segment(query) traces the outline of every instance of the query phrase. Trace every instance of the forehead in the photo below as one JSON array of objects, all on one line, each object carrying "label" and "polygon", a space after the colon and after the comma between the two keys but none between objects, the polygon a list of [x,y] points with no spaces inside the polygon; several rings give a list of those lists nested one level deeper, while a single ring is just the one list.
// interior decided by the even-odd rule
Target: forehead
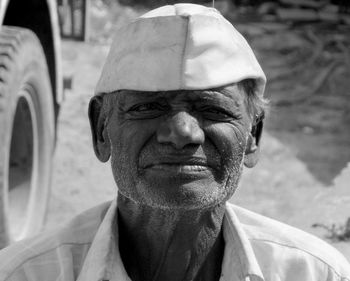
[{"label": "forehead", "polygon": [[244,98],[245,94],[240,87],[236,84],[225,87],[217,88],[213,89],[201,90],[188,90],[168,91],[146,92],[135,91],[127,90],[123,90],[118,93],[120,102],[125,103],[149,100],[162,99],[171,101],[174,100],[179,100],[191,102],[202,101],[213,101],[232,102],[240,104]]}]

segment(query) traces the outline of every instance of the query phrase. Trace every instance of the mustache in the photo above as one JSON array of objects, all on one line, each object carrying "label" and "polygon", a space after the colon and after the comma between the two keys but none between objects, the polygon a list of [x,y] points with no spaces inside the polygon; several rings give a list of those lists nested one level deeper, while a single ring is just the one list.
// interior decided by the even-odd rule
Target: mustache
[{"label": "mustache", "polygon": [[156,157],[153,159],[149,159],[152,161],[148,161],[141,166],[141,168],[148,168],[157,165],[182,165],[199,166],[203,166],[208,167],[212,166],[212,165],[208,163],[207,159],[203,158],[191,157],[180,157],[166,156],[162,156],[160,157]]},{"label": "mustache", "polygon": [[139,168],[144,169],[151,167],[155,165],[185,165],[202,166],[209,167],[213,169],[219,169],[221,165],[221,158],[220,156],[214,147],[202,148],[204,147],[190,147],[179,150],[172,147],[168,145],[163,145],[155,147],[151,145],[144,147],[140,153],[139,158]]}]

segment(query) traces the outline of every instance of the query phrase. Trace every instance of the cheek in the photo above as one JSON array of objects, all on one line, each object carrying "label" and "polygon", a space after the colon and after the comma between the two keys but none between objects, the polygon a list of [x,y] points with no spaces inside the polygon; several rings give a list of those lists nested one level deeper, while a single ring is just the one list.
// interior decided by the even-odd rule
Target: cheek
[{"label": "cheek", "polygon": [[209,126],[206,129],[206,134],[208,138],[212,141],[218,150],[221,156],[222,164],[223,171],[227,178],[229,174],[236,173],[240,173],[240,170],[242,163],[247,141],[248,131],[242,124],[236,124],[238,125],[222,123]]},{"label": "cheek", "polygon": [[138,175],[138,162],[139,154],[145,144],[152,135],[149,124],[142,124],[146,122],[138,122],[136,125],[131,122],[126,122],[122,125],[112,124],[109,131],[109,136],[112,150],[111,155],[112,170],[117,183],[120,188],[125,185],[129,185],[135,182]]},{"label": "cheek", "polygon": [[[110,130],[110,135],[109,133],[113,153],[116,158],[124,157],[133,158],[137,157],[138,153],[139,153],[141,148],[150,136],[152,131],[148,129],[151,127],[143,122],[138,122],[135,125],[134,122],[125,122],[120,125],[116,124],[114,128]],[[147,128],[147,130],[144,129]]]}]

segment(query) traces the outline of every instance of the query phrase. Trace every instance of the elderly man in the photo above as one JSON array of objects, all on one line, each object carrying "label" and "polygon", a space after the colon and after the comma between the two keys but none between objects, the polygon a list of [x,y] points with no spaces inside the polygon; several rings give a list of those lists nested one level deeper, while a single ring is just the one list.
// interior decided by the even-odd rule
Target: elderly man
[{"label": "elderly man", "polygon": [[266,79],[251,49],[243,37],[214,9],[192,4],[178,4],[153,10],[118,31],[98,83],[95,96],[91,99],[89,111],[95,153],[102,162],[111,161],[113,174],[118,187],[118,198],[111,203],[107,203],[85,212],[60,229],[14,245],[2,251],[0,255],[0,280],[83,280],[93,281],[106,280],[210,280],[293,281],[350,280],[350,267],[344,257],[327,244],[301,231],[227,203],[237,187],[243,166],[253,167],[257,161],[264,111],[263,93]]}]

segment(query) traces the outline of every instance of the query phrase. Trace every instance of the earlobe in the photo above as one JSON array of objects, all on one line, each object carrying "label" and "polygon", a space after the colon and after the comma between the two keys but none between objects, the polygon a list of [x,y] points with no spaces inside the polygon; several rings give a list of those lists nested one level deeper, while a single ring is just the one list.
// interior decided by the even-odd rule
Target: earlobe
[{"label": "earlobe", "polygon": [[259,159],[260,149],[260,141],[263,128],[263,120],[258,118],[258,122],[253,126],[251,131],[248,136],[246,148],[244,158],[244,165],[249,168],[250,168],[254,167],[257,163]]},{"label": "earlobe", "polygon": [[99,96],[95,96],[90,100],[88,112],[91,130],[94,150],[97,157],[101,162],[108,162],[110,155],[110,141],[108,137],[107,130],[105,126],[106,116],[106,112],[104,112],[102,107],[103,101],[103,97]]},{"label": "earlobe", "polygon": [[255,137],[253,137],[251,133],[249,133],[246,149],[244,157],[244,164],[247,168],[251,168],[255,166],[257,164],[259,157],[259,147],[256,143],[256,141]]}]

